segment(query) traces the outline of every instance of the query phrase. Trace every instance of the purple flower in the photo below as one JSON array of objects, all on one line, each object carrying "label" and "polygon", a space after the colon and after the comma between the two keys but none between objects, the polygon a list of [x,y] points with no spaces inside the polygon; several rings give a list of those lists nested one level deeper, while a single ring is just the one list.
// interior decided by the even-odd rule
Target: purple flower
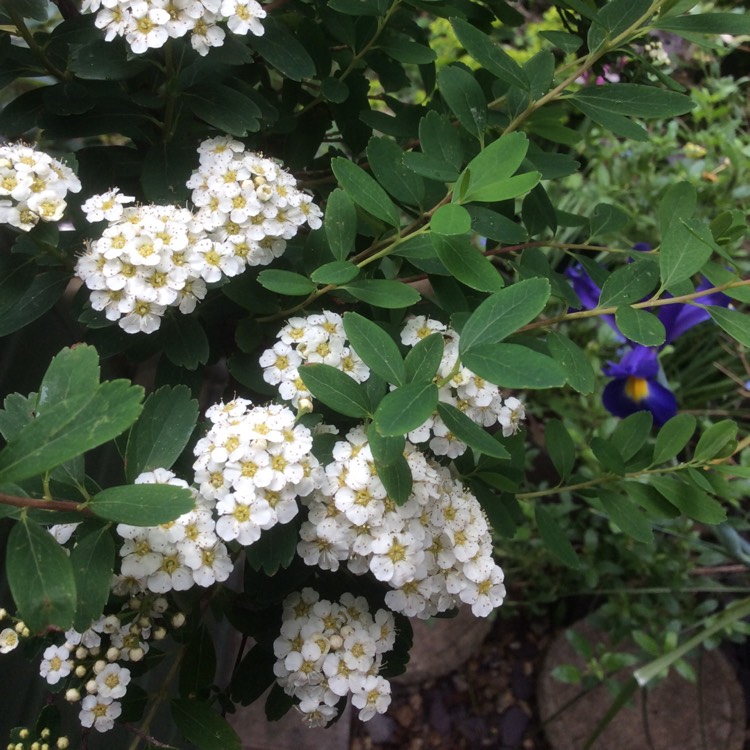
[{"label": "purple flower", "polygon": [[677,413],[678,403],[673,393],[658,380],[663,379],[658,359],[658,349],[637,345],[625,354],[619,363],[610,362],[602,369],[605,375],[614,379],[605,387],[602,398],[605,408],[615,416],[623,418],[639,411],[648,410],[653,414],[655,422],[660,425],[664,423]]}]

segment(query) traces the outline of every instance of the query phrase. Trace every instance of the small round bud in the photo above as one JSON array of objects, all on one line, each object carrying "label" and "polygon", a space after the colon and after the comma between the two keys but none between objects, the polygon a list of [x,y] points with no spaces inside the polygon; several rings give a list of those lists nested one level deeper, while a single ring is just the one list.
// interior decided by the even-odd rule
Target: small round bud
[{"label": "small round bud", "polygon": [[18,742],[14,747],[14,750],[24,750],[23,743]]},{"label": "small round bud", "polygon": [[8,614],[6,609],[4,608],[0,608],[0,620],[2,620],[6,618]]},{"label": "small round bud", "polygon": [[143,616],[138,619],[138,624],[143,628],[147,628],[151,626],[151,620],[148,616]]},{"label": "small round bud", "polygon": [[23,633],[24,629],[26,629],[26,625],[23,621],[19,621],[15,624],[14,628],[15,630],[19,635]]},{"label": "small round bud", "polygon": [[26,728],[24,728],[19,731],[19,737],[22,739],[27,739],[30,735],[30,731]]},{"label": "small round bud", "polygon": [[157,626],[154,630],[152,635],[153,639],[158,641],[164,639],[166,636],[167,632],[165,628],[161,626]]},{"label": "small round bud", "polygon": [[80,665],[76,667],[75,672],[74,672],[76,677],[81,678],[85,676],[87,671],[86,667],[82,666],[84,665]]},{"label": "small round bud", "polygon": [[346,638],[355,632],[354,628],[350,625],[345,625],[340,628],[340,634],[342,638]]},{"label": "small round bud", "polygon": [[26,638],[30,637],[30,631],[28,627],[24,626],[21,632],[21,636]]},{"label": "small round bud", "polygon": [[136,662],[141,661],[144,656],[144,652],[142,648],[138,647],[130,650],[129,655],[131,661]]},{"label": "small round bud", "polygon": [[69,746],[69,740],[66,736],[62,736],[57,739],[56,746],[59,750],[66,750]]},{"label": "small round bud", "polygon": [[51,730],[47,727],[46,727],[41,730],[40,735],[42,739],[46,739],[50,737],[51,733]]},{"label": "small round bud", "polygon": [[91,694],[95,694],[98,690],[98,686],[96,680],[91,679],[87,682],[85,686],[87,693]]},{"label": "small round bud", "polygon": [[299,399],[298,408],[298,417],[309,413],[313,411],[313,403],[309,398],[303,397]]},{"label": "small round bud", "polygon": [[41,746],[40,750],[50,750],[49,748],[49,744],[47,743],[43,743]]},{"label": "small round bud", "polygon": [[100,659],[95,662],[93,666],[93,670],[95,674],[98,674],[104,670],[107,665],[105,661]]},{"label": "small round bud", "polygon": [[131,610],[136,610],[140,609],[142,603],[140,599],[136,597],[132,597],[129,601],[129,606]]},{"label": "small round bud", "polygon": [[36,741],[31,745],[30,750],[41,750],[41,743],[40,743],[37,741]]},{"label": "small round bud", "polygon": [[65,700],[69,702],[76,702],[80,700],[81,696],[80,691],[74,688],[69,688],[65,693]]},{"label": "small round bud", "polygon": [[171,623],[174,628],[179,628],[183,626],[186,619],[184,613],[179,612],[173,615],[171,619]]},{"label": "small round bud", "polygon": [[88,649],[80,645],[75,651],[75,655],[76,659],[81,660],[85,659],[89,654]]},{"label": "small round bud", "polygon": [[330,647],[332,651],[336,651],[342,647],[344,642],[342,636],[335,634],[330,637],[329,642]]},{"label": "small round bud", "polygon": [[142,631],[142,629],[140,625],[136,623],[132,623],[129,629],[129,633],[133,635],[140,635]]},{"label": "small round bud", "polygon": [[163,597],[158,597],[153,601],[152,606],[152,610],[158,614],[162,614],[167,610],[168,606],[168,601]]},{"label": "small round bud", "polygon": [[106,659],[110,662],[116,661],[120,656],[120,649],[113,646],[108,649],[106,653]]},{"label": "small round bud", "polygon": [[100,646],[96,646],[89,649],[89,651],[90,655],[96,657],[100,654],[101,650]]}]

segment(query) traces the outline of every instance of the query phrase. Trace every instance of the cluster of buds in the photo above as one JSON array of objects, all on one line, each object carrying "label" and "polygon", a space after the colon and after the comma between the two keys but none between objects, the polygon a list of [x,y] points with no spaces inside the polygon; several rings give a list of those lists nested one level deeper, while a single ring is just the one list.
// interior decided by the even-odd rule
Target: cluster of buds
[{"label": "cluster of buds", "polygon": [[245,35],[249,32],[256,36],[263,36],[264,30],[261,21],[267,14],[255,0],[182,0],[178,2],[167,3],[162,0],[83,0],[82,11],[96,13],[95,25],[105,31],[107,42],[119,36],[125,38],[135,54],[145,53],[150,48],[160,48],[171,38],[182,37],[190,33],[192,47],[200,54],[205,56],[211,47],[223,46],[226,32],[218,23],[226,21],[228,27],[234,34]]},{"label": "cluster of buds", "polygon": [[16,143],[0,146],[0,223],[9,224],[23,231],[29,231],[40,221],[51,222],[60,221],[66,208],[65,198],[68,192],[78,193],[81,189],[81,183],[71,169],[59,160],[22,143]]},{"label": "cluster of buds", "polygon": [[392,613],[382,609],[371,615],[366,599],[345,592],[337,603],[323,599],[310,587],[290,595],[284,600],[281,633],[273,645],[276,661],[274,671],[278,683],[286,693],[298,700],[298,708],[310,726],[324,726],[337,715],[337,704],[351,693],[353,705],[359,709],[359,718],[365,722],[378,713],[384,713],[389,706],[391,689],[388,681],[379,674],[384,653],[392,649],[395,641],[395,625]]},{"label": "cluster of buds", "polygon": [[40,729],[32,730],[27,727],[15,727],[10,734],[10,742],[6,745],[6,750],[67,750],[70,746],[70,741],[68,737],[64,735],[60,735],[55,738],[50,727],[43,727]]},{"label": "cluster of buds", "polygon": [[[26,638],[30,636],[30,632],[28,628],[22,620],[15,618],[10,618],[14,620],[14,627],[5,627],[0,632],[0,654],[8,653],[16,649],[19,645],[22,638]],[[0,622],[9,617],[7,612],[4,608],[0,608]]]}]

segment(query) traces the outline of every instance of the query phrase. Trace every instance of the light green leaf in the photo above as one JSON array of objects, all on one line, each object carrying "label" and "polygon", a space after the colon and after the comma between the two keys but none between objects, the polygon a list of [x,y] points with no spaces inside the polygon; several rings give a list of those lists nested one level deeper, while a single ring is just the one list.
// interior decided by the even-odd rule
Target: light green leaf
[{"label": "light green leaf", "polygon": [[346,312],[343,317],[343,325],[348,339],[356,352],[367,366],[387,382],[396,385],[403,385],[406,380],[406,370],[402,356],[394,340],[377,324],[354,312]]},{"label": "light green leaf", "polygon": [[51,360],[40,386],[36,407],[36,416],[40,415],[58,403],[72,397],[82,395],[90,395],[99,385],[100,375],[99,358],[95,348],[87,345],[78,345],[73,348],[65,348]]},{"label": "light green leaf", "polygon": [[685,181],[681,181],[671,185],[667,188],[659,203],[658,210],[658,218],[661,238],[666,235],[672,225],[691,218],[695,212],[697,201],[697,191],[693,185]]},{"label": "light green leaf", "polygon": [[720,503],[706,493],[691,484],[684,482],[672,477],[662,476],[650,476],[650,483],[673,505],[685,515],[697,521],[711,525],[721,523],[726,520],[726,512]]},{"label": "light green leaf", "polygon": [[566,374],[555,360],[534,350],[515,344],[476,345],[462,356],[462,363],[476,374],[499,386],[514,389],[543,389],[563,386],[566,381]]},{"label": "light green leaf", "polygon": [[555,331],[551,331],[547,337],[547,343],[551,355],[564,371],[569,385],[576,391],[583,394],[588,394],[594,391],[595,383],[595,374],[588,356],[569,338]]},{"label": "light green leaf", "polygon": [[[481,253],[471,242],[468,235],[452,236],[442,236],[438,234],[431,234],[431,241],[438,257],[448,271],[460,282],[473,289],[486,292],[495,292],[501,290],[504,286],[504,280],[490,260]],[[463,210],[460,206],[454,206]]]},{"label": "light green leaf", "polygon": [[706,462],[718,457],[723,457],[724,453],[728,447],[731,447],[736,438],[738,429],[737,423],[730,419],[726,419],[714,424],[705,431],[701,436],[696,446],[693,458],[694,461],[702,462]]},{"label": "light green leaf", "polygon": [[326,206],[324,221],[325,232],[331,252],[336,259],[342,261],[350,255],[354,250],[357,231],[357,215],[354,203],[347,193],[340,188],[336,188],[329,196]]},{"label": "light green leaf", "polygon": [[64,550],[46,530],[23,515],[13,527],[8,538],[6,572],[11,593],[18,609],[18,613],[33,634],[42,631],[49,626],[55,626],[64,630],[72,627],[76,608],[76,587],[72,564]]},{"label": "light green leaf", "polygon": [[432,382],[437,373],[442,357],[444,349],[444,342],[442,334],[436,332],[429,335],[419,341],[407,354],[405,358],[406,375],[409,382]]},{"label": "light green leaf", "polygon": [[198,416],[198,402],[192,398],[189,388],[183,385],[172,386],[164,386],[153,393],[146,399],[141,415],[130,431],[125,454],[125,469],[127,482],[133,482],[140,473],[160,468],[170,469],[185,448],[194,430]]},{"label": "light green leaf", "polygon": [[467,190],[457,196],[460,201],[465,202],[473,200],[473,194],[480,192],[498,183],[509,179],[518,169],[526,156],[529,145],[527,137],[524,133],[517,131],[501,137],[491,143],[479,152],[466,166],[457,181],[458,186],[466,180]]},{"label": "light green leaf", "polygon": [[538,172],[528,172],[490,183],[481,188],[476,188],[469,178],[468,187],[460,196],[461,202],[475,201],[480,202],[496,202],[513,198],[526,194],[539,183],[542,175]]},{"label": "light green leaf", "polygon": [[462,126],[472,135],[482,141],[487,125],[487,105],[484,93],[472,74],[463,68],[456,66],[443,67],[438,74],[438,84],[441,95]]},{"label": "light green leaf", "polygon": [[575,569],[580,567],[580,562],[572,545],[554,515],[538,503],[535,508],[535,519],[542,541],[549,552],[561,562],[568,567]]},{"label": "light green leaf", "polygon": [[500,459],[510,458],[508,451],[496,440],[479,425],[454,406],[446,403],[439,402],[437,406],[438,413],[445,424],[453,435],[459,440],[465,443],[477,452]]},{"label": "light green leaf", "polygon": [[653,532],[651,523],[645,515],[625,496],[604,490],[600,490],[599,499],[605,512],[612,522],[618,526],[621,531],[637,541],[647,544],[653,544]]},{"label": "light green leaf", "polygon": [[347,283],[355,279],[359,275],[360,270],[357,266],[350,262],[341,260],[325,264],[317,268],[310,276],[311,280],[317,284],[328,284],[339,285]]},{"label": "light green leaf", "polygon": [[654,465],[665,463],[678,455],[686,446],[694,433],[696,426],[696,418],[689,414],[679,414],[667,421],[659,431],[656,438],[653,460]]},{"label": "light green leaf", "polygon": [[340,185],[354,202],[373,216],[395,227],[400,226],[400,218],[398,209],[385,191],[374,178],[353,162],[341,157],[337,157],[332,160],[331,164],[334,174]]},{"label": "light green leaf", "polygon": [[439,235],[463,235],[471,230],[471,217],[466,209],[457,204],[448,204],[440,206],[433,216],[430,222],[430,229],[435,233]]},{"label": "light green leaf", "polygon": [[659,19],[654,24],[655,28],[673,32],[678,34],[685,33],[692,33],[716,35],[728,34],[733,36],[750,34],[750,17],[745,11],[741,10],[737,13],[725,12],[704,13]]},{"label": "light green leaf", "polygon": [[616,269],[607,279],[602,287],[599,303],[601,307],[617,306],[639,302],[649,294],[654,291],[659,281],[659,267],[656,261],[650,258],[644,258]]},{"label": "light green leaf", "polygon": [[109,526],[100,526],[77,538],[77,542],[70,555],[77,590],[77,603],[74,626],[79,632],[84,632],[102,613],[110,593],[115,555],[115,544]]},{"label": "light green leaf", "polygon": [[551,289],[548,279],[533,278],[523,280],[497,292],[480,304],[466,322],[461,332],[460,349],[462,356],[476,345],[484,345],[498,342],[516,331],[522,326],[534,319],[544,308],[551,293]]},{"label": "light green leaf", "polygon": [[307,296],[316,289],[316,285],[307,277],[300,274],[289,271],[278,269],[269,269],[260,272],[258,275],[258,281],[263,287],[271,291],[288,296]]},{"label": "light green leaf", "polygon": [[593,52],[626,31],[648,12],[652,5],[651,0],[611,0],[597,12],[590,26],[587,38],[589,49]]},{"label": "light green leaf", "polygon": [[640,84],[617,83],[587,87],[573,94],[570,99],[577,105],[582,104],[614,114],[646,118],[668,118],[687,113],[694,108],[695,104],[687,95]]},{"label": "light green leaf", "polygon": [[648,440],[653,422],[653,416],[650,411],[643,410],[630,415],[618,423],[609,440],[625,462],[632,458],[643,446]]},{"label": "light green leaf", "polygon": [[590,237],[604,236],[610,234],[615,234],[627,226],[630,222],[630,218],[627,213],[618,207],[610,204],[600,203],[594,209],[590,216]]},{"label": "light green leaf", "polygon": [[649,137],[648,133],[644,128],[621,115],[608,111],[594,103],[584,101],[572,100],[573,105],[594,122],[615,134],[622,137],[642,142],[648,141]]},{"label": "light green leaf", "polygon": [[386,395],[377,407],[374,417],[374,421],[378,431],[382,436],[389,437],[402,436],[423,424],[434,413],[438,400],[438,389],[433,383],[414,382],[400,387]]},{"label": "light green leaf", "polygon": [[458,174],[458,170],[463,162],[463,150],[458,132],[447,117],[435,111],[430,111],[420,120],[419,129],[420,146],[424,154],[428,157],[444,164],[452,170],[453,177],[448,177],[449,182],[455,180]]},{"label": "light green leaf", "polygon": [[333,410],[350,417],[363,418],[369,416],[370,406],[369,400],[363,387],[339,369],[323,364],[306,364],[298,370],[303,382],[312,395]]},{"label": "light green leaf", "polygon": [[107,488],[94,495],[88,503],[89,509],[97,516],[114,522],[137,526],[153,526],[171,521],[192,510],[195,504],[191,491],[185,488],[163,484],[133,484]]},{"label": "light green leaf", "polygon": [[241,750],[241,740],[232,727],[206,703],[197,700],[187,699],[174,699],[171,703],[171,714],[176,726],[186,739],[201,750]]},{"label": "light green leaf", "polygon": [[400,282],[380,279],[367,279],[354,281],[341,287],[347,291],[356,298],[377,307],[388,309],[398,309],[410,307],[420,300],[419,292],[413,287]]},{"label": "light green leaf", "polygon": [[723,330],[742,345],[746,347],[750,348],[750,316],[736,310],[732,310],[717,306],[708,306],[707,309],[713,321]]},{"label": "light green leaf", "polygon": [[659,257],[660,269],[663,287],[668,287],[688,279],[701,269],[712,255],[714,243],[708,226],[699,221],[688,219],[670,224],[661,242]]},{"label": "light green leaf", "polygon": [[623,335],[628,339],[644,346],[659,346],[666,341],[666,332],[664,326],[656,315],[645,310],[624,305],[617,308],[615,318],[618,327]]}]

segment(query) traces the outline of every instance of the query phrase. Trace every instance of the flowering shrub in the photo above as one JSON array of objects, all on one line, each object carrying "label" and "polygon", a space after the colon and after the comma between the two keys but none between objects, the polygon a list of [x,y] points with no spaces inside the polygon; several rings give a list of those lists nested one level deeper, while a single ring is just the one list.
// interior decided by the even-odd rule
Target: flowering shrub
[{"label": "flowering shrub", "polygon": [[[411,638],[410,619],[446,615],[464,605],[477,617],[489,617],[515,590],[503,571],[503,542],[517,534],[569,568],[579,567],[579,546],[556,516],[564,501],[572,514],[608,519],[622,544],[657,545],[665,518],[725,529],[737,511],[727,488],[744,475],[738,422],[702,414],[680,413],[680,386],[667,383],[658,360],[700,321],[735,356],[750,340],[743,218],[736,211],[699,219],[696,190],[688,183],[671,184],[649,218],[659,233],[653,250],[629,249],[642,236],[608,203],[569,213],[553,203],[555,181],[580,172],[573,150],[593,123],[622,139],[647,140],[651,120],[689,118],[693,103],[666,75],[628,62],[643,48],[663,67],[669,65],[648,34],[750,33],[744,13],[693,13],[669,0],[556,1],[561,24],[534,37],[535,55],[508,54],[506,30],[525,21],[507,2],[440,5],[470,65],[437,64],[427,31],[431,7],[375,0],[258,4],[251,0],[59,0],[52,15],[45,0],[20,0],[0,10],[2,93],[0,174],[0,332],[39,354],[41,372],[7,352],[6,370],[23,372],[22,384],[8,388],[0,415],[0,516],[8,520],[6,575],[12,597],[0,612],[0,654],[25,646],[54,697],[36,730],[14,728],[15,747],[70,742],[48,723],[49,711],[76,711],[85,741],[121,724],[137,744],[191,743],[205,750],[240,748],[226,714],[267,694],[266,715],[276,719],[294,707],[311,726],[330,723],[349,698],[364,722],[389,708],[390,678],[405,670]],[[616,326],[605,353],[607,384],[586,342],[588,317]],[[532,436],[560,477],[557,484],[529,470]],[[152,721],[168,706],[176,738],[152,736]],[[213,642],[212,617],[237,631],[236,643]],[[158,691],[147,694],[149,671],[164,657],[168,667]],[[230,677],[216,670],[224,649],[237,651]],[[585,433],[576,443],[564,421],[574,413]],[[601,400],[622,422],[603,420]],[[742,602],[721,623],[742,617]]]}]

